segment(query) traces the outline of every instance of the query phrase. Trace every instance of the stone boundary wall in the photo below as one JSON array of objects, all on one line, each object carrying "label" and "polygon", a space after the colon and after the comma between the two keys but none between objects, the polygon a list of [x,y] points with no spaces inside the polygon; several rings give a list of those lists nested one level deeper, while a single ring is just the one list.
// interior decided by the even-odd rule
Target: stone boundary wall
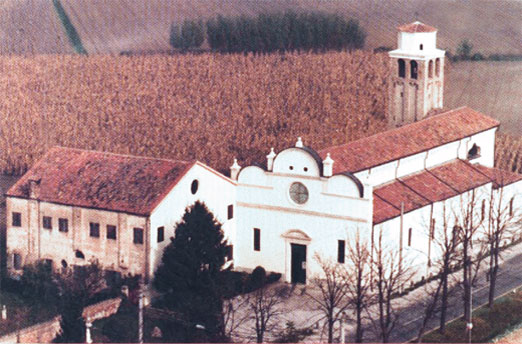
[{"label": "stone boundary wall", "polygon": [[[0,343],[50,343],[56,336],[60,329],[60,316],[57,316],[48,321],[30,326],[15,332],[0,337]],[[117,310],[121,302],[121,297],[107,300],[85,307],[83,312],[83,316],[86,320],[93,321],[107,317],[117,312]]]}]

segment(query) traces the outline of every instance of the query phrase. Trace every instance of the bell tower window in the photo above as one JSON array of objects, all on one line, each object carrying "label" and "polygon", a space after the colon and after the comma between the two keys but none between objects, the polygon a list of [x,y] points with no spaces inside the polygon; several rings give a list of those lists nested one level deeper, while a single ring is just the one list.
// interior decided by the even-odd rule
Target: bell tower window
[{"label": "bell tower window", "polygon": [[417,79],[418,77],[418,63],[416,61],[412,60],[410,63],[410,75],[412,79]]},{"label": "bell tower window", "polygon": [[423,50],[423,44],[420,44],[419,49],[422,50]]},{"label": "bell tower window", "polygon": [[406,70],[405,61],[403,59],[399,59],[398,62],[398,76],[402,78],[406,77],[405,76],[405,68]]},{"label": "bell tower window", "polygon": [[428,77],[431,78],[433,77],[433,62],[431,59],[428,64]]},{"label": "bell tower window", "polygon": [[437,58],[435,61],[435,73],[436,77],[439,77],[440,75],[440,58]]}]

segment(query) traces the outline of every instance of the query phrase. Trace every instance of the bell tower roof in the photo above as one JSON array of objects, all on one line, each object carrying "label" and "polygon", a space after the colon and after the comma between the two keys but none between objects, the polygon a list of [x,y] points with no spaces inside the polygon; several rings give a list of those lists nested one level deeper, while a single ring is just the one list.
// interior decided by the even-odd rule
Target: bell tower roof
[{"label": "bell tower roof", "polygon": [[422,33],[435,32],[438,30],[437,29],[431,26],[425,24],[419,21],[416,21],[412,23],[399,26],[398,29],[400,32],[415,33]]}]

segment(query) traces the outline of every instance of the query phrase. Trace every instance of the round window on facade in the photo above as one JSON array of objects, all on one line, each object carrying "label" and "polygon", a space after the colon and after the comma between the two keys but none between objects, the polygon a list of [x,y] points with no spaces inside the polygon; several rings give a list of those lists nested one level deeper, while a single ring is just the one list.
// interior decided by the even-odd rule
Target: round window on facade
[{"label": "round window on facade", "polygon": [[198,190],[199,183],[198,180],[193,180],[191,186],[191,193],[195,195]]},{"label": "round window on facade", "polygon": [[299,182],[295,182],[291,184],[289,192],[291,198],[295,203],[299,204],[303,204],[307,202],[309,196],[308,189],[301,183]]}]

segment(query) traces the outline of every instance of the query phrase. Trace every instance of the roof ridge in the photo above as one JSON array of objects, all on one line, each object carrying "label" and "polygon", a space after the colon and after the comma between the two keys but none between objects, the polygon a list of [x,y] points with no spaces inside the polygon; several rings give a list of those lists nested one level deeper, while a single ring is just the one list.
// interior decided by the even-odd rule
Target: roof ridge
[{"label": "roof ridge", "polygon": [[92,149],[85,149],[73,147],[59,146],[54,146],[49,149],[47,153],[52,150],[59,149],[70,150],[82,152],[109,155],[123,157],[139,159],[148,160],[165,161],[170,162],[174,162],[187,164],[194,163],[198,161],[197,159],[185,160],[178,160],[165,158],[161,158],[146,156],[127,154],[96,150]]},{"label": "roof ridge", "polygon": [[356,140],[350,141],[343,144],[331,146],[320,150],[321,151],[325,151],[329,149],[340,147],[350,144],[368,139],[382,135],[391,132],[400,130],[404,130],[404,128],[408,128],[412,126],[417,126],[421,123],[424,123],[434,118],[442,117],[442,115],[447,115],[451,113],[465,109],[468,109],[486,116],[486,115],[469,107],[464,105],[454,109],[448,110],[447,111],[432,115],[421,120],[403,125],[399,127],[391,128],[384,131],[379,132],[372,135],[360,138]]}]

